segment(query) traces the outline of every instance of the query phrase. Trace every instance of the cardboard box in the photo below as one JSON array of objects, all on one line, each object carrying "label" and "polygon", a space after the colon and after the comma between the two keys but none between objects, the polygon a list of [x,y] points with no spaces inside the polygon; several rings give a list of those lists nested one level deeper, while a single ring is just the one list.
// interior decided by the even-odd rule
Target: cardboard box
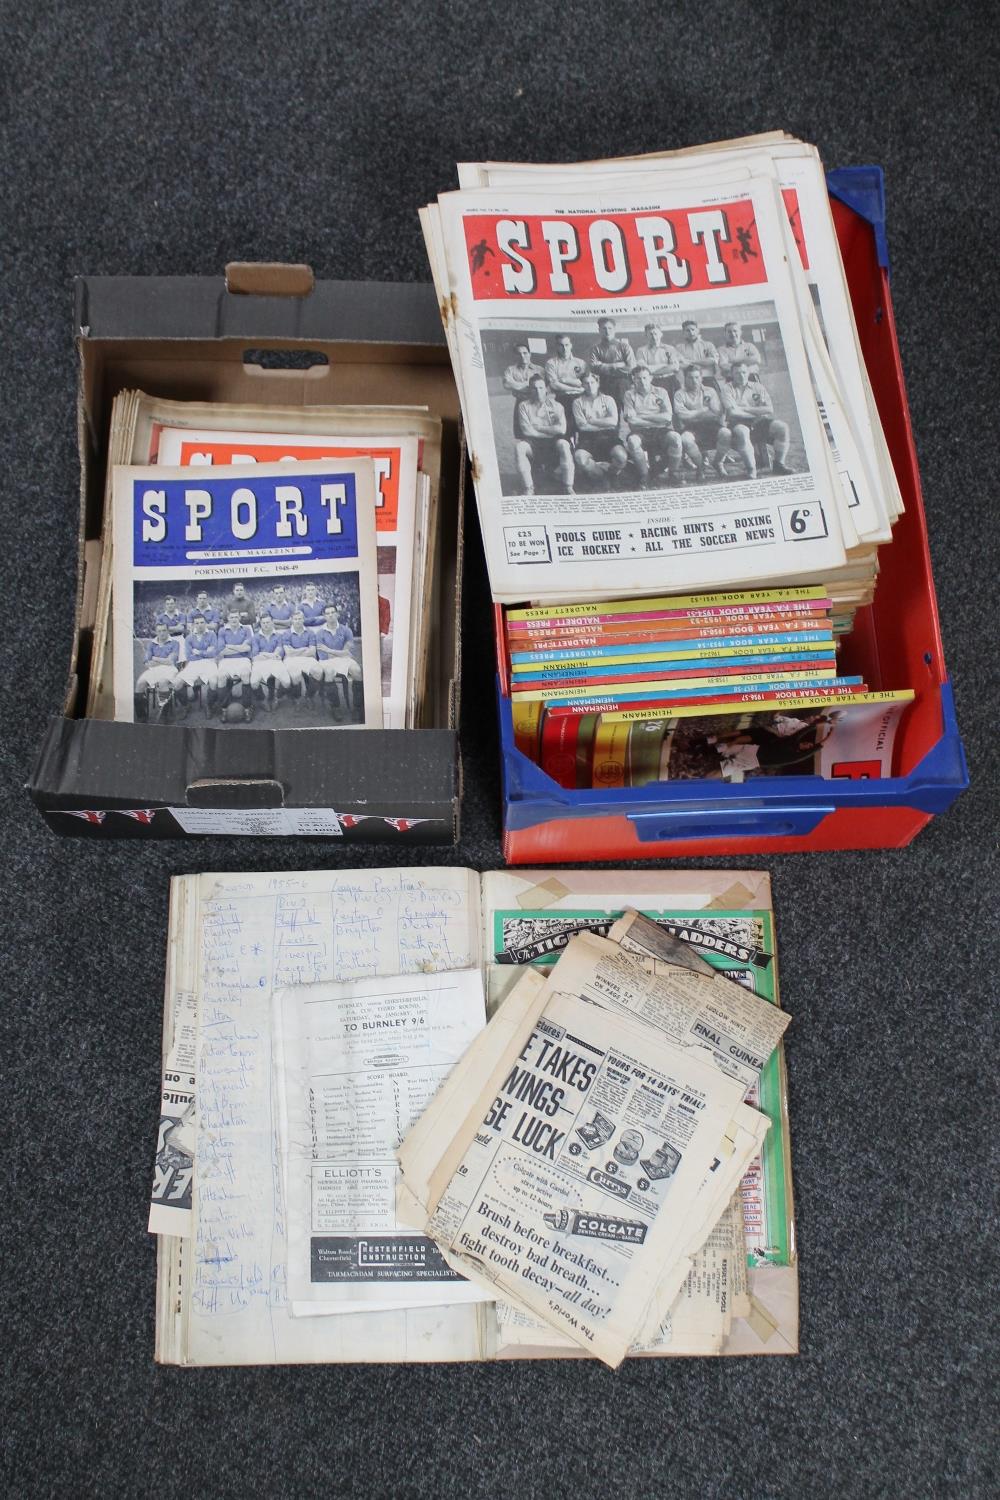
[{"label": "cardboard box", "polygon": [[873,166],[829,173],[834,216],[866,364],[906,507],[889,544],[879,548],[880,572],[873,605],[858,611],[854,629],[842,648],[840,671],[861,674],[874,690],[912,688],[917,696],[900,723],[895,746],[896,774],[888,778],[835,781],[814,776],[756,778],[738,786],[711,781],[680,781],[619,790],[566,790],[514,746],[503,610],[495,612],[501,745],[504,856],[508,865],[757,855],[803,851],[898,847],[908,843],[969,784],[943,653],[917,464],[890,295],[882,172]]},{"label": "cardboard box", "polygon": [[[60,713],[51,718],[27,789],[54,832],[87,837],[179,837],[198,833],[300,835],[364,842],[454,843],[458,836],[461,780],[458,738],[463,487],[465,463],[457,397],[434,291],[424,284],[315,282],[308,267],[233,265],[225,278],[83,277],[75,285],[79,366],[78,430],[81,468],[77,610],[68,684]],[[411,730],[282,730],[146,725],[85,718],[97,589],[108,430],[113,397],[127,387],[179,400],[292,405],[389,404],[424,406],[444,421],[428,701],[425,727]]]}]

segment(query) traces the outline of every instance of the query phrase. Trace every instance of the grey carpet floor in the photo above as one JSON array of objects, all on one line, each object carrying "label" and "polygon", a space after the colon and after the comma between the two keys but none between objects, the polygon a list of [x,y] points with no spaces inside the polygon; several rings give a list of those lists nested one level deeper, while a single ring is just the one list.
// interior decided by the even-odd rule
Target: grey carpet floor
[{"label": "grey carpet floor", "polygon": [[[991,6],[647,3],[558,5],[211,3],[5,4],[0,318],[5,379],[2,468],[5,893],[1,1063],[7,1140],[3,1194],[5,1443],[12,1495],[567,1496],[983,1496],[995,1492],[996,1410],[989,1370],[996,1341],[996,979],[997,185],[994,151],[998,29]],[[613,1375],[591,1365],[179,1372],[152,1365],[154,1253],[144,1227],[155,1118],[168,875],[197,869],[318,867],[346,856],[320,844],[212,840],[142,846],[57,841],[22,793],[42,727],[62,691],[73,602],[76,474],[71,282],[74,273],[217,273],[228,259],[306,260],[327,277],[413,280],[427,275],[415,207],[453,183],[457,158],[578,158],[670,147],[780,126],[818,143],[829,166],[878,160],[887,168],[895,304],[922,468],[945,647],[973,778],[972,789],[906,851],[755,859],[774,873],[785,1002],[795,1018],[788,1045],[802,1286],[802,1353],[796,1361],[642,1363]],[[487,591],[475,519],[470,520],[465,616],[465,813],[461,846],[432,858],[490,868],[500,862]]]}]

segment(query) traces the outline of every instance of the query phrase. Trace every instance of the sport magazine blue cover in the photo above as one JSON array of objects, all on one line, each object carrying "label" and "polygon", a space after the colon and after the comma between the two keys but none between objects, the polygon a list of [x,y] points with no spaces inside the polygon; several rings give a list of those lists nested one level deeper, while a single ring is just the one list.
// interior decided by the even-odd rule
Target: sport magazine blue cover
[{"label": "sport magazine blue cover", "polygon": [[202,468],[116,467],[114,471],[114,524],[113,643],[116,719],[130,721],[293,728],[382,726],[374,471],[371,459],[329,459],[308,463]]}]

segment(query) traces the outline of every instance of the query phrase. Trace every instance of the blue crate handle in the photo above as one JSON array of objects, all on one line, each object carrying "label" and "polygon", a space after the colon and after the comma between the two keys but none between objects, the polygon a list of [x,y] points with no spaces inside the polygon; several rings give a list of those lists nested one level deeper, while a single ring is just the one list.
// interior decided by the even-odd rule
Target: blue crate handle
[{"label": "blue crate handle", "polygon": [[793,804],[780,804],[776,806],[743,810],[698,809],[673,812],[662,808],[648,811],[628,811],[626,816],[635,829],[639,842],[657,842],[681,838],[738,838],[768,836],[775,837],[810,834],[836,808],[831,804],[805,807]]},{"label": "blue crate handle", "polygon": [[829,193],[855,211],[871,225],[874,232],[879,265],[888,270],[890,266],[886,227],[886,201],[883,169],[875,164],[834,169],[825,173]]},{"label": "blue crate handle", "polygon": [[866,780],[833,781],[814,776],[781,777],[772,790],[767,778],[753,778],[746,784],[682,781],[652,784],[633,789],[573,790],[560,787],[515,747],[511,707],[498,688],[501,735],[501,763],[506,827],[517,830],[568,817],[623,815],[631,819],[640,841],[650,842],[673,837],[781,836],[809,833],[822,818],[841,808],[906,807],[936,815],[943,812],[968,785],[969,777],[956,721],[951,685],[941,684],[942,736],[907,776]]}]

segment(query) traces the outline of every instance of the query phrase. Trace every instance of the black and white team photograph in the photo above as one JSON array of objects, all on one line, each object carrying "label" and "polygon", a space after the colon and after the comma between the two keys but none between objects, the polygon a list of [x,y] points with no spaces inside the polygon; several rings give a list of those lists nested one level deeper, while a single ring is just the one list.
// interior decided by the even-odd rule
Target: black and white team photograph
[{"label": "black and white team photograph", "polygon": [[155,723],[212,722],[216,727],[232,725],[272,728],[362,725],[365,721],[364,688],[358,577],[356,573],[233,581],[136,582],[134,597],[134,688],[136,722]]},{"label": "black and white team photograph", "polygon": [[807,463],[775,305],[759,303],[751,307],[640,317],[598,317],[592,326],[580,320],[539,320],[527,328],[485,328],[482,339],[492,424],[503,495],[554,495],[618,490],[629,491],[757,479],[806,472]]}]

